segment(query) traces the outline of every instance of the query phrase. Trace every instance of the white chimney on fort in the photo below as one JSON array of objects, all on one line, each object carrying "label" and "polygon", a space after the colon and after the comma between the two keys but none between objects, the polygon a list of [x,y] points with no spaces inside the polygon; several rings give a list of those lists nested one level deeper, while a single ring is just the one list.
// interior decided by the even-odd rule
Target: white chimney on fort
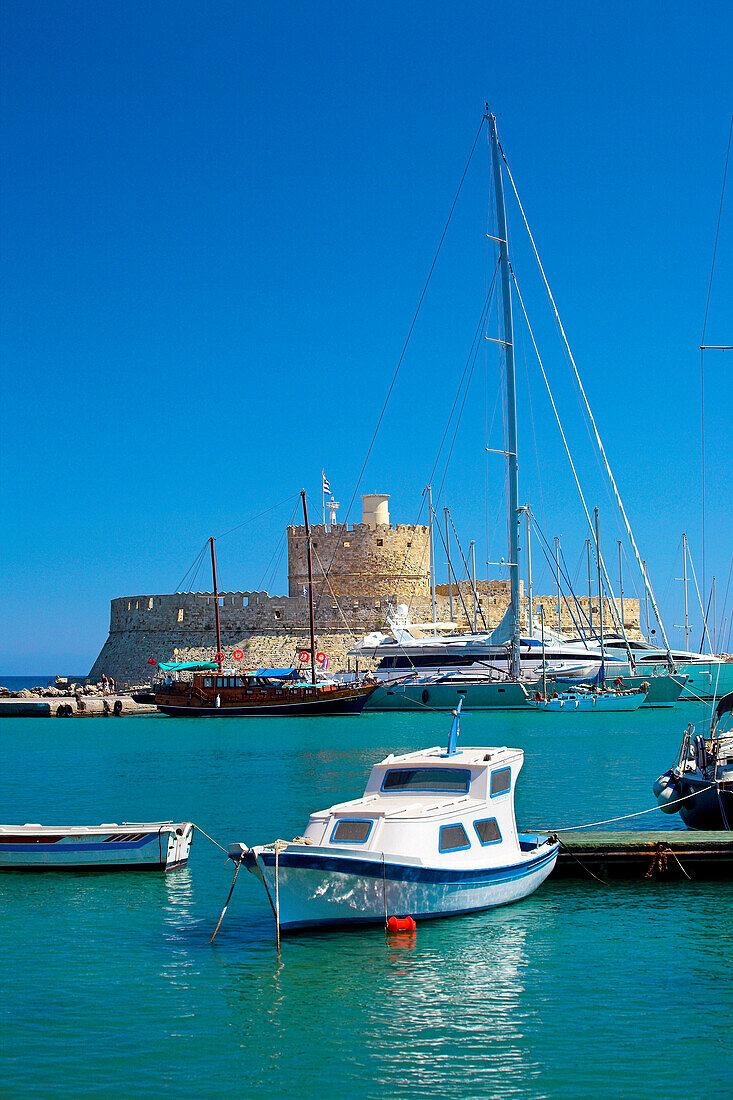
[{"label": "white chimney on fort", "polygon": [[373,494],[371,495],[362,495],[363,505],[363,512],[362,523],[367,524],[370,528],[374,528],[380,525],[390,525],[388,505],[389,495],[379,494]]}]

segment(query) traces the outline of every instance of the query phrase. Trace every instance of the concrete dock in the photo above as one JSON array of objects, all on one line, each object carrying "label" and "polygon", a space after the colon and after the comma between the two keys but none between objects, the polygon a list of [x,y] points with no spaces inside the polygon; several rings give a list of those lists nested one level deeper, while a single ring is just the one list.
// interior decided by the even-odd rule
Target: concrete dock
[{"label": "concrete dock", "polygon": [[556,834],[561,842],[560,853],[553,877],[585,877],[590,881],[589,871],[601,878],[652,879],[689,879],[696,880],[733,878],[733,832],[659,829],[647,831],[569,831]]}]

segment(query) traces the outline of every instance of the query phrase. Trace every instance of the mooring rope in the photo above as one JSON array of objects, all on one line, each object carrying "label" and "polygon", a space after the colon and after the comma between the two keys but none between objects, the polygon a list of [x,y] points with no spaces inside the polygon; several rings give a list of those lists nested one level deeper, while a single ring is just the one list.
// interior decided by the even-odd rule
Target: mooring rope
[{"label": "mooring rope", "polygon": [[[654,812],[662,812],[661,806],[655,806],[645,810],[600,821],[556,829],[553,832],[560,833],[571,831],[578,831],[591,828],[602,825],[614,823],[639,817]],[[671,801],[666,805],[671,807],[695,797],[705,791],[713,789],[714,783],[709,786],[702,788],[687,795]]]},{"label": "mooring rope", "polygon": [[211,836],[202,829],[200,825],[194,823],[194,828],[196,829],[203,835],[213,844],[227,855],[229,859],[229,854],[226,848],[225,848],[211,837]]}]

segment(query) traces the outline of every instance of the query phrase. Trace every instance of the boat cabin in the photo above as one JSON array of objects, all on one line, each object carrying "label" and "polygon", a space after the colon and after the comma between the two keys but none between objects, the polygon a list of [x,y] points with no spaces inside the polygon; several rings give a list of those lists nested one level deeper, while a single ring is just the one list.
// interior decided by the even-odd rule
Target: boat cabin
[{"label": "boat cabin", "polygon": [[305,832],[306,839],[318,847],[338,848],[383,854],[387,860],[412,854],[411,862],[460,868],[493,861],[490,849],[495,848],[495,863],[507,860],[507,851],[520,852],[524,838],[518,835],[514,812],[514,787],[523,763],[523,750],[508,748],[468,748],[447,754],[444,748],[437,747],[386,758],[373,767],[363,797],[312,814]]}]

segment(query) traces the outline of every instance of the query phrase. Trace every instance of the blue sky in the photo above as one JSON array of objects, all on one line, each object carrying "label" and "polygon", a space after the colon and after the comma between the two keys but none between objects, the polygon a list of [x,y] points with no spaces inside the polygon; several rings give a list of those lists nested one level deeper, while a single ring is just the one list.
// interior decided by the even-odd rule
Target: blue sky
[{"label": "blue sky", "polygon": [[[8,1],[2,6],[2,445],[2,654],[4,673],[87,671],[106,637],[110,597],[173,590],[204,541],[285,500],[289,501],[219,542],[221,586],[259,588],[302,484],[317,507],[323,466],[344,508],[351,496],[486,100],[490,104],[619,484],[675,642],[681,641],[680,535],[687,530],[700,572],[700,342],[733,98],[730,57],[733,10],[729,3],[315,4],[80,2],[57,4]],[[487,275],[487,148],[481,138],[359,492],[389,491],[393,519],[413,523],[480,314]],[[517,336],[520,425],[520,499],[531,501],[549,538],[559,535],[573,572],[587,535],[526,334]],[[484,460],[484,407],[493,407],[499,379],[497,357],[482,348],[444,487],[461,539],[477,538],[479,561],[504,554],[501,459]],[[516,212],[508,205],[516,270],[592,505],[598,504],[609,559],[618,531]],[[706,355],[707,576],[720,580],[719,611],[731,557],[731,352]],[[733,344],[733,186],[729,178],[706,336],[709,343]],[[269,589],[286,591],[282,566]]]}]

